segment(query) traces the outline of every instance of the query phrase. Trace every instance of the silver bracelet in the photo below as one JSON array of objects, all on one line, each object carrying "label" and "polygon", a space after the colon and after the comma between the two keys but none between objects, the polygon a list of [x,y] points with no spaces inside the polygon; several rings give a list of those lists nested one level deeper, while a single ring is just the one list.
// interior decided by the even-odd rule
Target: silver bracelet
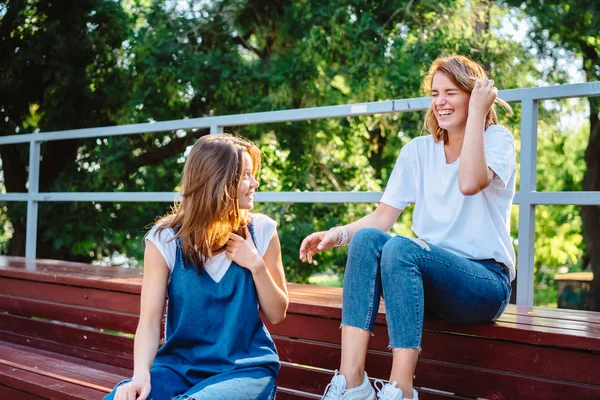
[{"label": "silver bracelet", "polygon": [[343,226],[339,226],[329,229],[332,230],[336,230],[338,233],[337,239],[335,245],[335,247],[339,247],[348,243],[349,242],[347,229]]}]

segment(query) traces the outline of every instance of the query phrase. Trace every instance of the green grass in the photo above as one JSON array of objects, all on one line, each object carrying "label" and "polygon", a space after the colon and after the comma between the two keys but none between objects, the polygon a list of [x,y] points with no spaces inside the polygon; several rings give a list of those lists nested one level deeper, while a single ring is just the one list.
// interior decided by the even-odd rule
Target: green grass
[{"label": "green grass", "polygon": [[309,283],[320,286],[338,287],[342,287],[343,281],[341,277],[336,274],[332,273],[319,273],[321,274],[316,274],[308,278]]}]

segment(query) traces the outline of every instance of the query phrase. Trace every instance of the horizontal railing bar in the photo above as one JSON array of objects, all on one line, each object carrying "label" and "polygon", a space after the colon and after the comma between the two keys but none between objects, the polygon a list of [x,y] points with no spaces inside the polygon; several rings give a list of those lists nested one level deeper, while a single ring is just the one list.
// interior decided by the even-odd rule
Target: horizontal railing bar
[{"label": "horizontal railing bar", "polygon": [[[30,200],[42,202],[85,201],[108,202],[172,202],[180,199],[180,194],[176,192],[50,192],[31,195],[24,193],[6,193],[0,194],[0,201],[26,201]],[[383,192],[336,192],[318,191],[316,192],[258,192],[255,196],[255,201],[274,203],[280,202],[287,203],[376,203],[380,201]],[[517,192],[513,204],[554,205],[600,205],[600,191],[574,191],[572,192],[533,192],[526,194],[522,192]]]},{"label": "horizontal railing bar", "polygon": [[275,203],[376,203],[380,201],[382,194],[381,192],[320,192],[262,192],[256,193],[255,198],[256,202]]},{"label": "horizontal railing bar", "polygon": [[567,98],[590,97],[600,96],[600,82],[588,82],[582,83],[550,86],[531,88],[525,88],[502,90],[498,92],[498,97],[508,102],[518,102],[525,99],[540,100],[547,100]]},{"label": "horizontal railing bar", "polygon": [[208,128],[215,126],[222,127],[307,120],[376,114],[409,111],[419,111],[427,109],[429,102],[429,98],[409,99],[320,107],[232,115],[146,123],[114,126],[49,132],[36,134],[25,134],[0,137],[0,145],[33,141],[45,141],[118,136],[185,129]]},{"label": "horizontal railing bar", "polygon": [[[429,97],[413,98],[353,104],[251,113],[146,123],[59,131],[41,133],[12,135],[0,137],[0,145],[31,142],[104,137],[168,131],[183,129],[208,129],[212,126],[225,127],[331,118],[413,111],[421,111],[427,109],[430,101]],[[527,99],[545,100],[572,97],[600,96],[600,82],[583,83],[532,88],[511,89],[499,91],[499,97],[509,102],[517,102]]]},{"label": "horizontal railing bar", "polygon": [[[72,201],[91,202],[172,202],[180,199],[180,194],[176,192],[44,192],[33,195],[24,194],[26,200],[30,199],[34,201],[43,202],[68,202]],[[0,194],[0,201],[5,201],[18,200],[10,197],[11,193]]]},{"label": "horizontal railing bar", "polygon": [[518,193],[518,196],[515,196],[515,203],[524,203],[536,205],[600,205],[600,191],[569,191],[565,192],[542,192]]},{"label": "horizontal railing bar", "polygon": [[0,201],[28,201],[29,194],[25,193],[0,193]]}]

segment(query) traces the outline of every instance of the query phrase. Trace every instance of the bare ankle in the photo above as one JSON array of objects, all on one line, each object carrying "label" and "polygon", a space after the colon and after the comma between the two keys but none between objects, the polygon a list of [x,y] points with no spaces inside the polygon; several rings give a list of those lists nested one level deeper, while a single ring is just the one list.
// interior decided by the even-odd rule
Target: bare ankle
[{"label": "bare ankle", "polygon": [[398,383],[397,388],[401,389],[403,394],[403,398],[410,399],[412,399],[413,392],[413,388],[412,384],[399,384]]},{"label": "bare ankle", "polygon": [[350,371],[340,370],[340,374],[345,376],[346,382],[346,388],[349,389],[359,386],[363,383],[364,377],[364,370],[352,370]]}]

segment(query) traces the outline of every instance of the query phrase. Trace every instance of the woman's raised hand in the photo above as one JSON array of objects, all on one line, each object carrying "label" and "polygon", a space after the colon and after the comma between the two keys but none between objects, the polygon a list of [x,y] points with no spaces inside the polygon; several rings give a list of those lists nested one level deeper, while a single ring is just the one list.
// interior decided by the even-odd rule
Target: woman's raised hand
[{"label": "woman's raised hand", "polygon": [[497,96],[498,90],[494,85],[494,81],[490,79],[478,79],[475,84],[470,96],[469,109],[469,114],[474,113],[481,113],[484,118],[488,113]]},{"label": "woman's raised hand", "polygon": [[247,226],[244,226],[246,239],[234,233],[230,233],[226,248],[227,256],[239,265],[253,272],[266,265],[257,250]]},{"label": "woman's raised hand", "polygon": [[339,230],[330,230],[328,231],[323,231],[312,233],[303,240],[299,252],[301,261],[313,264],[313,255],[317,253],[334,247],[338,240]]}]

